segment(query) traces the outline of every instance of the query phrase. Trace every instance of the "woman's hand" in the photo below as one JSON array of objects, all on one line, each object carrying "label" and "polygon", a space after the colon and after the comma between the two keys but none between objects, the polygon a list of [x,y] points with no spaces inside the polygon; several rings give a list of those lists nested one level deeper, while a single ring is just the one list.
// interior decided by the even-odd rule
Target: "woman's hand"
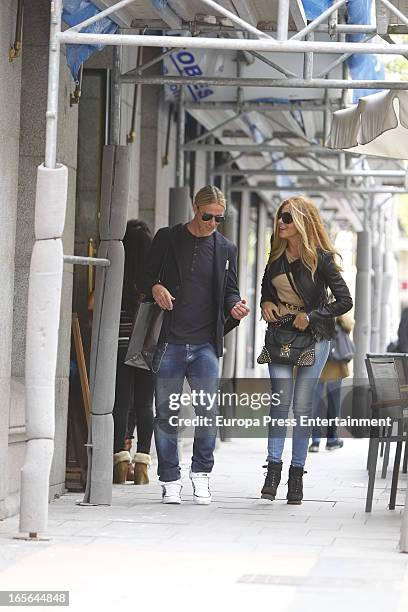
[{"label": "woman's hand", "polygon": [[266,322],[270,323],[273,323],[277,321],[278,317],[278,309],[276,305],[272,302],[266,301],[261,303],[261,309],[262,317]]},{"label": "woman's hand", "polygon": [[292,324],[293,326],[294,327],[302,331],[304,331],[309,325],[309,319],[307,314],[302,312],[303,313],[298,313],[294,320]]},{"label": "woman's hand", "polygon": [[175,299],[165,287],[159,283],[152,286],[152,294],[155,301],[163,310],[173,310],[173,302]]}]

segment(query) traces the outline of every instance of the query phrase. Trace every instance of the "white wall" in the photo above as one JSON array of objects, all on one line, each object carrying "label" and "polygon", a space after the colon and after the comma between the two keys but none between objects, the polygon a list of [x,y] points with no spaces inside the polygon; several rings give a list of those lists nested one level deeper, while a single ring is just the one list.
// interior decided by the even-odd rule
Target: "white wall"
[{"label": "white wall", "polygon": [[19,156],[20,92],[21,82],[21,57],[9,63],[8,56],[9,47],[13,42],[17,1],[13,0],[4,0],[0,5],[0,132],[1,136],[0,157],[0,267],[1,271],[0,296],[0,409],[0,519],[9,514],[7,497],[9,486],[7,475],[8,465],[8,457],[11,359],[12,325],[14,279],[14,261],[15,229],[17,205],[17,191]]}]

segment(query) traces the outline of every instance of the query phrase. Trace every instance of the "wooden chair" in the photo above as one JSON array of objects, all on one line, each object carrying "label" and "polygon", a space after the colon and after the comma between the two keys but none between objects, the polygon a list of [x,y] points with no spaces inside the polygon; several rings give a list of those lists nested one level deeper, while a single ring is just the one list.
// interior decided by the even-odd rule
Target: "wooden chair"
[{"label": "wooden chair", "polygon": [[[406,354],[387,354],[383,355],[367,354],[366,365],[372,396],[371,411],[371,418],[391,418],[392,427],[383,428],[376,426],[371,426],[368,460],[368,473],[369,479],[368,484],[365,511],[370,512],[372,508],[372,504],[378,456],[379,444],[384,441],[388,450],[384,455],[384,461],[389,453],[389,446],[392,442],[396,442],[396,447],[390,495],[389,509],[395,509],[398,479],[403,443],[407,441],[406,427],[408,422],[404,409],[408,408],[408,363]],[[394,434],[395,425],[397,429],[397,434]]]}]

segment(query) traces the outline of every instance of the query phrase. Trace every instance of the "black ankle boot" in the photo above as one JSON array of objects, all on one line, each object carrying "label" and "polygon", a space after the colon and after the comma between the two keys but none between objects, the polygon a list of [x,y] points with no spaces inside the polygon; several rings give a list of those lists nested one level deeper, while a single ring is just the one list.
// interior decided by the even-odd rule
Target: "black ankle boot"
[{"label": "black ankle boot", "polygon": [[279,485],[281,478],[282,462],[268,462],[268,464],[262,467],[267,467],[267,472],[264,485],[261,491],[261,498],[271,500],[271,501],[275,500],[278,485]]},{"label": "black ankle boot", "polygon": [[287,504],[299,505],[302,503],[303,495],[303,474],[307,472],[301,467],[296,467],[291,465],[289,469],[288,491],[287,496]]}]

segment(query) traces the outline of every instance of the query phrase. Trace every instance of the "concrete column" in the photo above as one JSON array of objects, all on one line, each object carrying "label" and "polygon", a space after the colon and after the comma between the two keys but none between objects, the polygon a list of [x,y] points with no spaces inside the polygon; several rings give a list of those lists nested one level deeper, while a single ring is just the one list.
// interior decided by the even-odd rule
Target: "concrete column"
[{"label": "concrete column", "polygon": [[[169,163],[163,166],[163,157],[165,149],[168,115],[168,104],[164,99],[162,87],[149,85],[142,88],[141,98],[140,163],[139,202],[139,217],[145,221],[154,232],[159,228],[169,224],[169,188],[175,186],[176,136],[176,131],[174,123],[171,132]],[[143,62],[149,61],[161,53],[161,49],[143,48]],[[156,64],[152,70],[160,75],[160,64]]]},{"label": "concrete column", "polygon": [[355,316],[354,339],[356,346],[356,353],[354,359],[354,380],[366,379],[367,375],[365,365],[365,355],[370,349],[371,315],[371,232],[367,230],[357,233],[357,269],[355,299]]},{"label": "concrete column", "polygon": [[189,189],[186,185],[182,187],[176,187],[170,188],[169,203],[169,225],[172,226],[180,223],[184,223],[188,222],[192,215],[192,207]]},{"label": "concrete column", "polygon": [[372,261],[373,274],[372,279],[371,319],[372,321],[370,347],[371,352],[380,352],[381,303],[382,299],[383,271],[383,225],[382,221],[383,217],[381,209],[377,209],[373,215],[373,228]]},{"label": "concrete column", "polygon": [[110,267],[97,269],[95,292],[95,303],[93,320],[90,373],[91,417],[88,438],[88,475],[84,503],[96,504],[111,504],[112,494],[112,479],[113,427],[112,411],[114,407],[116,367],[123,277],[124,255],[122,240],[126,227],[129,186],[129,152],[126,146],[111,145],[104,148],[100,230],[101,240],[97,257],[110,259]]},{"label": "concrete column", "polygon": [[393,199],[386,208],[384,218],[384,241],[386,247],[383,256],[383,279],[381,303],[380,347],[380,351],[385,351],[386,347],[390,341],[396,339],[400,315],[398,275],[398,267],[395,255],[392,246],[398,243],[398,225],[396,216],[395,203]]},{"label": "concrete column", "polygon": [[8,50],[15,29],[16,5],[15,0],[6,0],[0,4],[0,80],[2,84],[0,91],[0,131],[2,142],[0,149],[0,247],[1,282],[0,287],[0,347],[0,463],[2,467],[0,473],[0,519],[6,518],[13,510],[8,499],[9,489],[15,490],[18,480],[9,484],[8,439],[18,438],[18,428],[9,431],[10,390],[14,273],[15,227],[16,221],[19,148],[20,100],[21,76],[21,57],[10,63],[8,59]]},{"label": "concrete column", "polygon": [[[25,416],[24,411],[24,381],[25,341],[29,270],[31,253],[34,242],[34,211],[37,167],[44,161],[45,141],[45,124],[48,70],[49,18],[50,4],[48,0],[39,0],[35,3],[25,3],[22,72],[19,173],[15,260],[15,281],[12,358],[12,393],[10,419],[11,427],[21,433],[9,450],[9,465],[10,493],[18,493],[19,471],[23,461]],[[65,264],[62,290],[61,313],[56,381],[55,424],[55,448],[50,477],[50,497],[65,490],[65,462],[71,325],[72,267]],[[77,107],[69,107],[69,93],[72,89],[73,82],[62,50],[60,76],[57,160],[68,167],[68,193],[67,214],[63,237],[64,253],[73,253],[77,146]]]},{"label": "concrete column", "polygon": [[353,403],[352,410],[353,418],[367,417],[368,388],[367,373],[365,365],[365,357],[370,348],[371,320],[371,232],[368,230],[357,233],[357,259],[356,264],[357,270],[355,296],[355,325],[353,334],[356,350],[353,365]]}]

